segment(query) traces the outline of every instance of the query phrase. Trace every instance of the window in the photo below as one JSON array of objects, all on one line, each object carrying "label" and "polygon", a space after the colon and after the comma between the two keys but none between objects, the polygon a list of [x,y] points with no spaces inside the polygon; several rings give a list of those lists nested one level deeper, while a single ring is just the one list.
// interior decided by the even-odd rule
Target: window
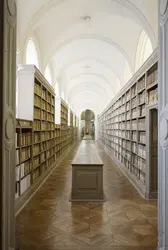
[{"label": "window", "polygon": [[55,87],[55,92],[56,96],[59,96],[59,89],[58,82],[56,82]]},{"label": "window", "polygon": [[148,58],[151,54],[152,54],[153,50],[152,44],[148,36],[145,31],[144,29],[141,33],[138,44],[136,56],[135,69],[136,70],[138,70],[142,65]]},{"label": "window", "polygon": [[26,64],[32,64],[36,66],[38,69],[39,67],[39,63],[37,51],[35,44],[31,38],[28,42],[26,50]]},{"label": "window", "polygon": [[48,65],[45,70],[45,78],[46,78],[50,85],[52,85],[52,79],[50,66]]},{"label": "window", "polygon": [[19,62],[19,50],[17,50],[16,53],[16,119],[18,116],[18,79],[17,70]]}]

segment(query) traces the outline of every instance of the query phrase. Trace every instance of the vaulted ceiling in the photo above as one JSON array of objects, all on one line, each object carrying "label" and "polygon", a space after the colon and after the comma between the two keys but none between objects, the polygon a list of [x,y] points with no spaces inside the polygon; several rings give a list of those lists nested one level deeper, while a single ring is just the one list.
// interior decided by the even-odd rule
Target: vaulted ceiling
[{"label": "vaulted ceiling", "polygon": [[52,84],[54,87],[57,81],[59,85],[60,92],[64,92],[65,98],[71,106],[79,113],[88,107],[98,113],[105,107],[126,82],[135,72],[135,66],[138,43],[143,30],[150,40],[153,49],[157,47],[157,42],[158,38],[157,31],[157,0],[28,0],[17,0],[18,10],[18,36],[17,45],[20,52],[20,61],[25,63],[25,54],[27,42],[31,37],[35,41],[39,56],[40,66],[40,70],[44,73],[48,64],[52,74]]}]

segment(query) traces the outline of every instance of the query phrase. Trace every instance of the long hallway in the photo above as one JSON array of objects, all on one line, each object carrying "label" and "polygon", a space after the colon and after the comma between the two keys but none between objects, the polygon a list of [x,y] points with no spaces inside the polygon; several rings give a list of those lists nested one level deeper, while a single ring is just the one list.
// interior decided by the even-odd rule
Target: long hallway
[{"label": "long hallway", "polygon": [[97,150],[104,164],[104,189],[107,201],[103,203],[74,203],[69,202],[70,191],[71,187],[71,163],[77,150],[77,146],[69,153],[65,157],[59,164],[52,174],[36,194],[18,216],[16,220],[16,246],[21,250],[90,250],[95,249],[100,250],[144,250],[142,249],[151,250],[157,248],[157,203],[154,201],[148,201],[143,199],[111,159],[106,153],[99,143],[96,143]]}]

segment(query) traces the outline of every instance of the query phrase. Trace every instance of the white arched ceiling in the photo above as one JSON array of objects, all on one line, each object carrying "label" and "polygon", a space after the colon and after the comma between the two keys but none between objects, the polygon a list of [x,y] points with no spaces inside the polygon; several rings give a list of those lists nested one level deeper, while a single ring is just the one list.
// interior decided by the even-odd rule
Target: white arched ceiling
[{"label": "white arched ceiling", "polygon": [[[76,87],[77,85],[86,84],[89,86],[93,83],[97,84],[97,85],[102,87],[103,84],[103,89],[107,90],[108,93],[114,96],[116,93],[116,89],[106,77],[101,74],[95,73],[81,73],[79,74],[74,76],[70,78],[69,82],[68,80],[68,85],[66,89],[68,93],[73,87]],[[120,87],[120,85],[116,87],[119,89]]]},{"label": "white arched ceiling", "polygon": [[[47,65],[50,65],[52,69],[52,80],[54,88],[57,81],[61,93],[63,92],[70,105],[76,106],[76,110],[90,108],[100,112],[109,101],[120,89],[133,74],[135,71],[135,61],[140,33],[144,30],[149,38],[153,49],[157,46],[157,0],[54,0],[17,0],[18,4],[18,43],[19,49],[23,52],[27,40],[34,35],[38,41],[40,50],[42,70],[43,74]],[[90,16],[91,20],[85,20],[83,16]],[[86,92],[86,87],[88,90],[87,98],[82,92]]]},{"label": "white arched ceiling", "polygon": [[[74,70],[75,72],[84,73],[101,72],[103,66],[103,71],[105,76],[110,79],[110,82],[113,82],[113,77],[117,78],[117,81],[121,88],[121,80],[122,82],[121,76],[118,76],[115,71],[113,67],[105,61],[102,60],[96,57],[95,58],[91,57],[85,57],[75,61],[74,60],[71,62],[64,65],[65,66],[60,69],[62,70],[55,72],[57,73],[57,77],[55,74],[55,78],[59,77],[60,75],[64,74],[64,71],[70,77],[72,77],[74,74]],[[54,62],[53,63],[54,65]]]},{"label": "white arched ceiling", "polygon": [[91,92],[96,93],[103,99],[104,99],[104,102],[107,103],[107,100],[110,100],[110,96],[111,97],[109,93],[103,89],[102,88],[102,87],[95,84],[94,86],[93,84],[89,86],[87,85],[82,84],[81,86],[79,83],[79,85],[75,87],[70,91],[68,96],[69,98],[69,102],[71,103],[76,96],[81,93],[87,92]]},{"label": "white arched ceiling", "polygon": [[[71,103],[72,106],[76,112],[76,113],[80,114],[83,110],[88,109],[89,109],[93,110],[96,114],[100,112],[100,110],[105,108],[108,104],[107,99],[105,103],[104,100],[104,99],[101,95],[91,91],[85,91],[77,94],[73,99]],[[78,103],[78,106],[76,106],[76,103]]]}]

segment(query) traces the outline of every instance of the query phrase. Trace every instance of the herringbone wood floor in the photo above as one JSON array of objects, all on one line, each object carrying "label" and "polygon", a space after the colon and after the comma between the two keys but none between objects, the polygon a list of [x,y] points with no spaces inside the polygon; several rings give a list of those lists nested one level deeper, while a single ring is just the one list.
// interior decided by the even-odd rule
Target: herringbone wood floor
[{"label": "herringbone wood floor", "polygon": [[99,154],[104,163],[104,189],[107,200],[105,203],[89,203],[85,202],[81,203],[70,203],[69,199],[71,184],[71,163],[76,153],[77,147],[74,148],[62,161],[42,187],[18,216],[16,222],[16,245],[22,250],[101,250],[151,250],[156,248],[157,244],[157,206],[156,202],[143,200],[127,179],[115,165],[98,143],[96,144]]}]

